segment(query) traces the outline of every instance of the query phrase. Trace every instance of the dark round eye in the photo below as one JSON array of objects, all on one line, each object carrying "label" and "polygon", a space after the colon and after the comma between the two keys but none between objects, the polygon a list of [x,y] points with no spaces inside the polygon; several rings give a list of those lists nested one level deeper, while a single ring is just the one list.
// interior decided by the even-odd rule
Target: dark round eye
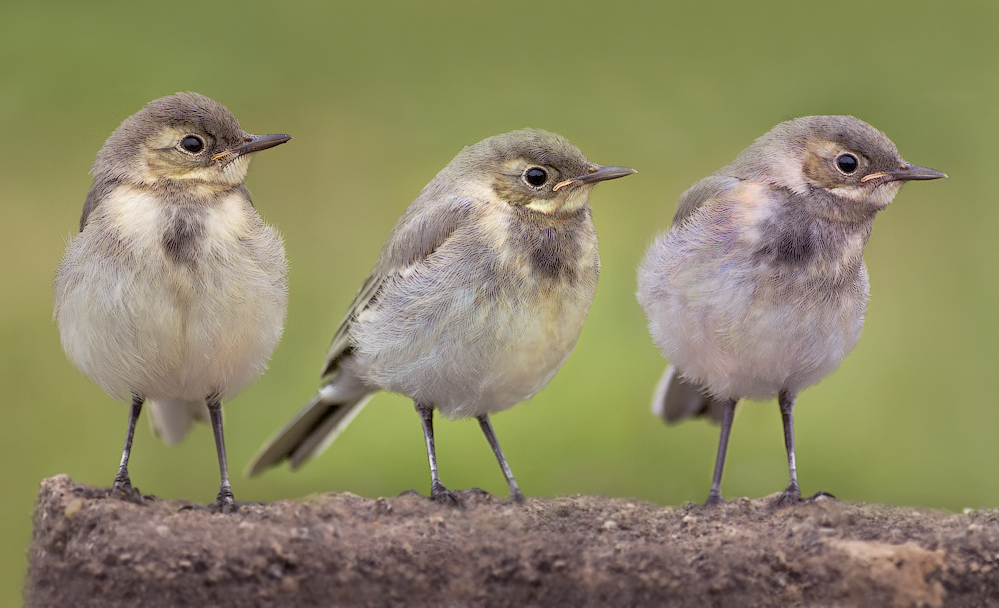
[{"label": "dark round eye", "polygon": [[204,142],[200,137],[193,135],[189,135],[181,140],[181,147],[189,153],[196,154],[203,150],[204,146]]},{"label": "dark round eye", "polygon": [[859,161],[855,155],[848,153],[843,153],[836,157],[836,164],[839,170],[845,174],[851,174],[855,172],[859,165]]},{"label": "dark round eye", "polygon": [[533,186],[540,186],[545,183],[548,178],[547,172],[543,169],[539,167],[531,167],[523,174],[526,181]]}]

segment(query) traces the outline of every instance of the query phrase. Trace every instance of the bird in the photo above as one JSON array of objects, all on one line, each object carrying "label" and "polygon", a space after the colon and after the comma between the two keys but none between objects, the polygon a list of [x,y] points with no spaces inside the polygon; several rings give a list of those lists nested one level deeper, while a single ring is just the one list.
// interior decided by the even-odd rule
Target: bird
[{"label": "bird", "polygon": [[765,400],[777,398],[782,417],[790,481],[775,503],[793,505],[802,500],[796,471],[793,412],[798,393],[833,372],[859,341],[868,303],[870,280],[862,257],[876,215],[890,204],[904,182],[945,178],[945,173],[906,162],[887,135],[863,121],[851,116],[808,116],[780,123],[741,152],[734,161],[688,188],[681,196],[670,229],[654,239],[639,267],[637,297],[647,317],[651,336],[669,363],[654,393],[653,412],[668,423],[705,415],[722,425],[713,479],[707,505],[722,503],[721,478],[736,405],[740,399]]},{"label": "bird", "polygon": [[494,136],[463,149],[425,188],[399,219],[384,243],[373,270],[361,286],[333,338],[322,371],[321,388],[307,404],[263,446],[245,471],[249,477],[288,459],[293,470],[325,449],[378,390],[400,393],[412,399],[422,425],[431,474],[431,499],[448,504],[461,504],[456,495],[442,484],[438,471],[433,432],[434,409],[452,419],[476,417],[504,475],[512,502],[525,501],[498,443],[489,416],[533,396],[550,382],[573,350],[594,296],[599,269],[597,239],[588,199],[594,184],[636,173],[633,168],[595,165],[564,137],[539,129],[525,129]]},{"label": "bird", "polygon": [[289,134],[250,135],[224,105],[197,93],[180,93],[151,101],[115,128],[96,156],[92,168],[93,182],[85,201],[77,235],[70,240],[56,274],[54,311],[65,355],[74,366],[113,398],[131,404],[122,458],[109,495],[140,503],[145,499],[131,483],[128,467],[135,427],[144,403],[149,403],[151,428],[167,445],[181,442],[196,419],[212,424],[222,482],[212,510],[230,514],[237,509],[229,479],[223,435],[221,405],[261,375],[281,336],[288,302],[288,268],[281,236],[258,216],[244,183],[252,154],[290,141]]}]

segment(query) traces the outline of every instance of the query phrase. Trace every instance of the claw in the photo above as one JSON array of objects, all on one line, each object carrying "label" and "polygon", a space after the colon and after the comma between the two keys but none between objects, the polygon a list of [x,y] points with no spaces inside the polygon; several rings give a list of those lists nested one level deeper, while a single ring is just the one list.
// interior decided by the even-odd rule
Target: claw
[{"label": "claw", "polygon": [[232,492],[226,488],[220,489],[220,491],[215,502],[211,503],[209,506],[209,510],[214,513],[233,514],[239,509],[235,502]]},{"label": "claw", "polygon": [[510,493],[509,500],[514,503],[521,504],[526,504],[526,499],[522,492],[518,488],[516,490]]},{"label": "claw", "polygon": [[448,490],[439,482],[435,482],[432,484],[431,495],[431,499],[442,504],[457,507],[461,506],[461,503],[455,493]]},{"label": "claw", "polygon": [[219,499],[209,505],[209,510],[214,513],[232,514],[237,512],[238,508],[231,496],[228,500]]},{"label": "claw", "polygon": [[779,507],[790,506],[798,504],[815,502],[819,498],[830,498],[835,500],[835,496],[827,492],[819,492],[807,498],[802,498],[797,488],[794,488],[793,492],[790,488],[778,496],[774,507]]},{"label": "claw", "polygon": [[704,506],[712,506],[722,504],[725,502],[720,492],[718,493],[711,491],[707,500],[704,504]]},{"label": "claw", "polygon": [[799,492],[793,492],[785,491],[779,495],[775,503],[775,506],[780,507],[793,505],[801,503],[802,499]]}]

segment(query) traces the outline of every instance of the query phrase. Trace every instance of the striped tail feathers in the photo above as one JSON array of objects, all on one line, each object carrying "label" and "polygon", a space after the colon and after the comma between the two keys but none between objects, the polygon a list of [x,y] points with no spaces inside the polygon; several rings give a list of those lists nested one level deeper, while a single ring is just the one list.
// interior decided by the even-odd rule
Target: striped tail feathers
[{"label": "striped tail feathers", "polygon": [[707,390],[683,378],[671,364],[666,369],[656,388],[652,403],[652,413],[668,424],[676,423],[690,417],[709,416],[715,423],[720,423],[724,415],[725,400],[715,398],[709,394]]},{"label": "striped tail feathers", "polygon": [[280,430],[265,443],[244,471],[245,476],[252,477],[258,475],[268,468],[287,460],[294,471],[308,460],[324,451],[361,410],[375,393],[348,374],[341,372],[319,389],[315,396]]}]

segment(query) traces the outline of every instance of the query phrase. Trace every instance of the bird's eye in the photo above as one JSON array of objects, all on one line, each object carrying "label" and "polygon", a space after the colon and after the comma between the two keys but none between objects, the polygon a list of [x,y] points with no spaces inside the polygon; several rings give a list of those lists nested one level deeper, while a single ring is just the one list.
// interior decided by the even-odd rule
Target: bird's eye
[{"label": "bird's eye", "polygon": [[843,153],[836,157],[835,161],[838,169],[843,173],[848,175],[854,173],[857,169],[859,165],[859,161],[855,155],[848,153]]},{"label": "bird's eye", "polygon": [[543,169],[539,167],[531,167],[525,171],[524,178],[529,184],[536,187],[540,186],[546,182],[548,178],[547,172]]},{"label": "bird's eye", "polygon": [[205,145],[203,139],[194,135],[188,135],[181,140],[180,144],[183,149],[189,153],[196,154],[202,151]]}]

